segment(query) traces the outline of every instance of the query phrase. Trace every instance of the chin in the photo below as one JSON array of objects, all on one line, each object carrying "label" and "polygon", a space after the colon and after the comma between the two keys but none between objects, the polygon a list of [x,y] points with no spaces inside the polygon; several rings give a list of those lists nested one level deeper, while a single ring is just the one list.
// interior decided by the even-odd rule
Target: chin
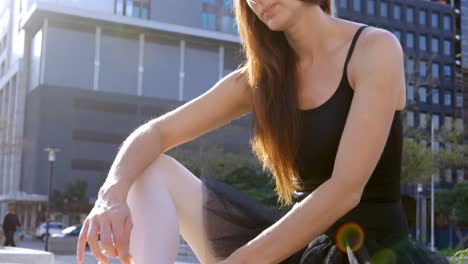
[{"label": "chin", "polygon": [[284,21],[279,17],[273,17],[266,21],[265,24],[270,30],[275,31],[283,31],[287,28],[287,24],[289,24]]}]

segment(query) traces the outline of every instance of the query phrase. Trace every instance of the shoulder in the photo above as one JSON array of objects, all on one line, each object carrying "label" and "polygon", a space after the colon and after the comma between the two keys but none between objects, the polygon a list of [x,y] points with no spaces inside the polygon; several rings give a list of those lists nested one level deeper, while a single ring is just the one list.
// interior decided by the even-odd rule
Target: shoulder
[{"label": "shoulder", "polygon": [[369,76],[378,76],[387,75],[382,73],[402,73],[404,76],[404,53],[401,45],[397,37],[388,30],[372,26],[369,26],[362,31],[356,44],[353,56],[355,58],[350,61],[353,82],[356,83],[363,78],[369,78]]},{"label": "shoulder", "polygon": [[403,50],[400,42],[396,36],[388,30],[371,26],[369,26],[363,30],[359,39],[359,45],[356,45],[356,55],[360,57],[360,61],[372,63],[386,64],[384,62],[388,60],[391,62],[402,58],[404,54],[403,55]]}]

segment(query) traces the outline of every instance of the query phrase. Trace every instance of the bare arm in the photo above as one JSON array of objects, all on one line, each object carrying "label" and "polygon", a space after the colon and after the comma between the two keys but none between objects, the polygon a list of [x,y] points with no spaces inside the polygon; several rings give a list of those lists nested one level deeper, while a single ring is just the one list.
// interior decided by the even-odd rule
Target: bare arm
[{"label": "bare arm", "polygon": [[122,263],[131,263],[129,253],[129,240],[131,228],[131,219],[127,201],[128,191],[135,180],[154,160],[158,158],[159,154],[185,142],[195,139],[205,133],[221,126],[232,120],[241,116],[250,110],[250,99],[248,87],[245,77],[240,74],[240,70],[236,70],[219,81],[208,91],[191,101],[155,119],[151,120],[139,127],[123,142],[111,167],[106,181],[100,189],[96,203],[84,222],[80,234],[77,246],[77,259],[79,263],[83,261],[86,242],[88,243],[93,254],[100,262],[107,263],[108,259],[101,251],[98,241],[97,233],[99,232],[102,246],[110,257],[119,256]]},{"label": "bare arm", "polygon": [[[340,142],[331,177],[302,201],[294,207],[281,219],[233,254],[237,258],[249,260],[243,263],[277,263],[298,251],[308,243],[321,234],[337,220],[359,204],[363,191],[383,151],[391,126],[394,113],[397,108],[399,95],[404,87],[403,57],[401,47],[398,41],[391,33],[383,31],[369,32],[368,38],[362,38],[361,52],[365,50],[366,54],[358,57],[359,69],[355,74],[355,92],[343,133]],[[287,243],[277,243],[286,239]],[[361,141],[365,137],[365,144]],[[294,240],[287,239],[294,236]]]},{"label": "bare arm", "polygon": [[114,185],[120,189],[121,199],[126,199],[126,193],[137,176],[141,174],[148,165],[157,158],[159,154],[165,152],[178,145],[192,140],[237,118],[250,111],[250,104],[247,84],[244,77],[238,74],[240,70],[236,70],[219,81],[210,89],[198,97],[173,110],[138,127],[122,144],[109,172],[104,188],[101,188],[100,195],[104,195],[108,187]]}]

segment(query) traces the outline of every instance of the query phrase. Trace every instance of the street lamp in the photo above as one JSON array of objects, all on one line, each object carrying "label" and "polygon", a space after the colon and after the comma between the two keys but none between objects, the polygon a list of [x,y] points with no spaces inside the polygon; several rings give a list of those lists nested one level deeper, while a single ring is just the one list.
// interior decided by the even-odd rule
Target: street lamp
[{"label": "street lamp", "polygon": [[[431,251],[435,251],[435,247],[434,230],[435,225],[434,220],[434,197],[435,199],[434,192],[434,173],[432,173],[431,178],[431,243],[430,247]],[[431,127],[431,147],[432,155],[434,155],[435,148],[434,139],[434,131],[435,127],[434,123],[436,119],[432,118]]]},{"label": "street lamp", "polygon": [[417,186],[417,206],[416,211],[417,209],[416,216],[416,240],[419,241],[420,239],[420,213],[421,215],[420,195],[423,190],[423,188],[422,184],[418,183]]},{"label": "street lamp", "polygon": [[46,228],[45,239],[46,237],[45,246],[45,251],[48,251],[49,239],[49,231],[50,211],[51,195],[52,183],[53,165],[55,161],[55,154],[61,150],[57,148],[55,148],[49,147],[44,149],[44,151],[48,152],[49,169],[48,186],[48,198],[47,203],[46,224]]}]

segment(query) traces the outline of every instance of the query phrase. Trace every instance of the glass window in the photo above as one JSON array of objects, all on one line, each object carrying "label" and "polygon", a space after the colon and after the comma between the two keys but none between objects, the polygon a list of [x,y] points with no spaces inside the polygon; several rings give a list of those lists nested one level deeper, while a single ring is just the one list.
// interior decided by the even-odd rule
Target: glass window
[{"label": "glass window", "polygon": [[432,92],[432,104],[439,104],[439,89],[433,89]]},{"label": "glass window", "polygon": [[439,14],[434,12],[431,15],[431,24],[432,28],[439,28]]},{"label": "glass window", "polygon": [[419,38],[419,49],[422,51],[426,51],[427,43],[427,39],[426,35],[420,35]]},{"label": "glass window", "polygon": [[443,29],[447,31],[450,31],[451,29],[451,16],[449,15],[444,15],[443,20]]},{"label": "glass window", "polygon": [[427,122],[426,118],[427,118],[425,113],[420,113],[419,116],[419,127],[424,128],[428,127],[427,126]]},{"label": "glass window", "polygon": [[215,15],[211,13],[203,12],[202,15],[202,27],[206,29],[213,30],[215,30],[216,26],[216,17]]},{"label": "glass window", "polygon": [[353,10],[356,12],[360,12],[361,10],[361,0],[353,0]]},{"label": "glass window", "polygon": [[450,65],[444,65],[443,69],[444,73],[444,78],[451,78],[452,74],[451,67]]},{"label": "glass window", "polygon": [[[440,148],[440,143],[438,141],[434,140],[433,142],[434,146],[433,144],[433,149],[435,153],[438,153]],[[436,179],[440,178],[437,176],[435,176],[434,179],[436,182]]]},{"label": "glass window", "polygon": [[367,13],[371,15],[374,15],[375,13],[375,0],[368,0],[367,3]]},{"label": "glass window", "polygon": [[451,106],[451,96],[450,92],[445,92],[444,97],[444,105],[447,106]]},{"label": "glass window", "polygon": [[[436,170],[435,174],[434,172],[434,183],[440,183],[440,174],[439,170]],[[439,142],[437,142],[437,145],[439,145]],[[439,148],[440,147],[436,148],[439,149]]]},{"label": "glass window", "polygon": [[235,21],[233,17],[231,16],[222,16],[221,23],[221,31],[229,33],[235,33]]},{"label": "glass window", "polygon": [[464,128],[463,119],[461,118],[456,118],[456,127],[458,131],[463,132]]},{"label": "glass window", "polygon": [[464,181],[464,169],[457,169],[457,182],[460,183]]},{"label": "glass window", "polygon": [[414,85],[409,84],[407,87],[407,100],[412,101],[416,100],[414,98]]},{"label": "glass window", "polygon": [[407,58],[406,62],[407,62],[406,66],[406,70],[408,74],[413,74],[414,72],[414,59],[410,58]]},{"label": "glass window", "polygon": [[401,18],[401,5],[397,4],[396,3],[393,7],[393,18],[396,20],[400,20]]},{"label": "glass window", "polygon": [[393,32],[396,37],[397,37],[400,42],[401,42],[401,32],[398,30],[394,30]]},{"label": "glass window", "polygon": [[432,68],[431,73],[433,78],[438,79],[439,77],[439,63],[432,63]]},{"label": "glass window", "polygon": [[[452,128],[452,118],[449,116],[445,116],[444,119],[444,123],[445,129],[446,131],[450,131]],[[446,144],[446,150],[449,145],[447,144]]]},{"label": "glass window", "polygon": [[340,8],[346,9],[348,6],[348,0],[340,0],[339,3]]},{"label": "glass window", "polygon": [[444,55],[450,56],[451,54],[451,42],[448,40],[444,40]]},{"label": "glass window", "polygon": [[149,8],[145,7],[142,7],[141,10],[141,15],[142,13],[141,17],[145,19],[149,19]]},{"label": "glass window", "polygon": [[435,114],[432,115],[432,119],[431,121],[434,126],[434,130],[438,130],[439,128],[439,115]]},{"label": "glass window", "polygon": [[118,15],[122,15],[132,17],[142,18],[149,19],[150,0],[116,0],[115,5],[115,13]]},{"label": "glass window", "polygon": [[448,183],[452,183],[452,172],[451,168],[446,168],[445,171],[445,181]]},{"label": "glass window", "polygon": [[412,7],[407,7],[406,12],[406,22],[409,23],[414,23],[414,8]]},{"label": "glass window", "polygon": [[406,44],[407,48],[412,49],[414,48],[414,33],[408,32],[407,31],[406,38]]},{"label": "glass window", "polygon": [[431,49],[432,53],[438,53],[439,51],[439,39],[435,37],[432,37],[431,42]]},{"label": "glass window", "polygon": [[115,13],[118,15],[123,15],[124,13],[124,3],[123,1],[125,0],[116,0],[115,7]]},{"label": "glass window", "polygon": [[463,107],[463,97],[461,93],[457,92],[456,95],[456,107]]},{"label": "glass window", "polygon": [[389,16],[388,15],[388,3],[384,1],[383,0],[380,4],[380,16],[385,17]]},{"label": "glass window", "polygon": [[426,13],[428,13],[424,10],[420,10],[419,13],[419,23],[420,25],[424,25],[425,27],[426,23]]},{"label": "glass window", "polygon": [[134,6],[136,7],[133,7],[133,17],[140,17],[140,8],[138,6]]},{"label": "glass window", "polygon": [[427,141],[423,139],[421,140],[420,141],[420,145],[424,147],[427,147]]},{"label": "glass window", "polygon": [[414,127],[414,113],[411,111],[407,111],[407,125],[410,127]]},{"label": "glass window", "polygon": [[421,60],[419,64],[419,72],[421,77],[426,77],[427,75],[427,62],[423,60]]},{"label": "glass window", "polygon": [[419,102],[424,103],[428,102],[427,101],[427,88],[425,87],[420,87],[419,90]]},{"label": "glass window", "polygon": [[450,143],[445,143],[445,149],[449,152],[453,151],[452,150],[452,147]]},{"label": "glass window", "polygon": [[127,0],[126,3],[125,10],[126,8],[125,15],[128,16],[132,16],[133,14],[133,0]]}]

